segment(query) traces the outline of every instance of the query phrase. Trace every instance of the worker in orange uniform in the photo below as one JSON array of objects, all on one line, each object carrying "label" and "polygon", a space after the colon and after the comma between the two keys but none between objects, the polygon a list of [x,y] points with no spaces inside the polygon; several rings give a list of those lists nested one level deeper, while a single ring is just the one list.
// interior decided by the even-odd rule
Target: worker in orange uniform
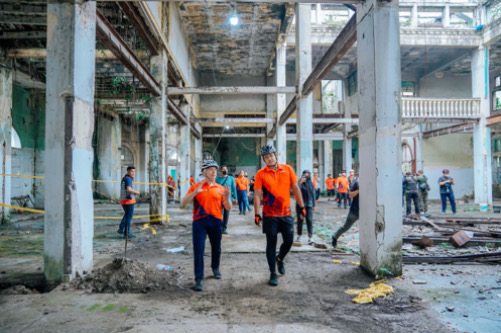
[{"label": "worker in orange uniform", "polygon": [[[292,245],[294,236],[293,225],[294,220],[290,206],[290,190],[292,188],[297,204],[300,219],[304,219],[306,213],[300,189],[297,183],[297,178],[291,166],[277,163],[277,154],[275,148],[271,145],[266,145],[261,148],[261,155],[266,166],[258,171],[255,177],[254,191],[255,195],[254,205],[255,211],[255,222],[257,226],[262,226],[267,241],[266,250],[266,256],[270,271],[269,285],[274,286],[278,285],[278,280],[276,272],[276,265],[280,274],[285,274],[284,260]],[[278,232],[282,234],[283,243],[281,244],[278,256],[276,254],[276,248],[278,237]],[[261,206],[261,197],[263,197],[263,217],[259,214]]]},{"label": "worker in orange uniform", "polygon": [[344,209],[347,209],[348,203],[349,182],[349,180],[346,176],[346,172],[344,169],[341,173],[341,175],[336,180],[337,189],[339,196],[338,206],[339,210],[341,207],[341,203],[343,200],[344,204]]},{"label": "worker in orange uniform", "polygon": [[240,209],[239,215],[246,215],[247,202],[246,200],[248,185],[248,180],[245,176],[245,172],[241,171],[235,181],[237,192],[237,196],[239,207],[239,211]]},{"label": "worker in orange uniform", "polygon": [[327,190],[328,201],[332,200],[331,199],[335,194],[335,180],[336,179],[332,178],[331,174],[328,174],[327,178],[325,182]]},{"label": "worker in orange uniform", "polygon": [[201,168],[204,179],[190,187],[186,196],[182,200],[180,205],[184,206],[193,200],[193,212],[192,237],[194,256],[195,285],[194,290],[199,291],[203,291],[204,269],[204,255],[206,238],[208,235],[211,245],[212,254],[211,266],[215,279],[221,279],[220,266],[223,216],[222,207],[231,211],[232,205],[230,198],[230,190],[228,185],[222,186],[215,182],[219,166],[216,161],[210,160],[205,160]]}]

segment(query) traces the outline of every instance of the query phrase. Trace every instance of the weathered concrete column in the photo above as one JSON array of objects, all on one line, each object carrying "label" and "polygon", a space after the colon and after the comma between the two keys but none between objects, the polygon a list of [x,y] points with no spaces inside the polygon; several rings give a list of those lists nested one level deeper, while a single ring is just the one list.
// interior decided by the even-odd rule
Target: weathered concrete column
[{"label": "weathered concrete column", "polygon": [[487,47],[482,47],[474,51],[472,58],[472,96],[481,99],[480,108],[481,119],[474,126],[473,136],[474,164],[474,183],[475,203],[482,206],[487,205],[492,205],[492,160],[491,137],[490,129],[486,123],[486,117],[490,116],[490,104],[489,73],[489,53]]},{"label": "weathered concrete column", "polygon": [[[168,58],[164,49],[159,55],[151,58],[151,71],[153,76],[159,81],[161,90],[161,95],[151,100],[150,131],[150,142],[149,147],[150,151],[149,162],[150,183],[161,183],[166,184],[167,180],[166,144],[167,124],[166,114],[167,112],[167,93],[166,95],[167,84]],[[151,201],[150,204],[150,215],[158,215],[149,218],[155,220],[159,220],[158,214],[166,214],[167,202],[167,190],[166,186],[151,185],[149,189]]]},{"label": "weathered concrete column", "polygon": [[[343,129],[344,134],[343,147],[343,169],[347,171],[348,173],[352,168],[352,162],[353,164],[352,155],[352,139],[348,136],[350,131],[351,131],[351,124],[344,124]],[[343,104],[344,113],[344,117],[347,118],[351,118],[351,112],[349,108],[345,108]]]},{"label": "weathered concrete column", "polygon": [[357,8],[357,34],[358,80],[360,126],[360,140],[359,138],[361,187],[360,204],[360,236],[361,266],[373,275],[379,275],[388,270],[395,276],[402,274],[402,228],[401,209],[394,204],[400,203],[402,194],[401,183],[395,180],[401,173],[401,151],[400,70],[399,19],[398,0],[383,2],[376,0],[368,0]]},{"label": "weathered concrete column", "polygon": [[[11,150],[12,104],[12,72],[7,66],[0,66],[0,150],[1,174],[11,174]],[[11,204],[11,177],[4,176],[0,176],[0,202],[9,205]],[[1,216],[0,217],[0,224],[8,223],[10,219],[10,209],[5,207],[0,207]],[[1,59],[0,62],[5,63]]]},{"label": "weathered concrete column", "polygon": [[[180,157],[181,163],[180,174],[180,178],[182,183],[180,187],[181,191],[181,198],[183,198],[189,190],[190,184],[189,180],[192,175],[196,181],[197,173],[193,175],[190,174],[191,154],[191,136],[190,127],[187,125],[180,125]],[[183,105],[181,108],[182,112],[186,115],[189,121],[190,115],[190,105]],[[199,170],[195,172],[199,172]]]},{"label": "weathered concrete column", "polygon": [[332,141],[328,140],[324,140],[323,143],[324,166],[324,177],[322,180],[323,183],[327,177],[328,174],[332,174],[333,178],[338,176],[333,174],[333,156]]},{"label": "weathered concrete column", "polygon": [[93,261],[93,221],[92,172],[93,156],[92,139],[94,128],[94,99],[96,20],[96,1],[79,1],[55,2],[49,1],[47,8],[47,69],[46,100],[45,187],[44,273],[48,281],[72,280],[76,274],[90,269]]},{"label": "weathered concrete column", "polygon": [[443,9],[442,18],[442,23],[444,28],[449,27],[450,25],[450,7],[449,5],[445,5]]},{"label": "weathered concrete column", "polygon": [[416,163],[416,171],[421,170],[423,170],[423,165],[422,146],[422,133],[420,130],[414,138],[413,137],[415,147],[415,151],[414,151]]},{"label": "weathered concrete column", "polygon": [[414,4],[411,9],[410,20],[410,27],[417,27],[418,25],[418,6],[415,4]]},{"label": "weathered concrete column", "polygon": [[297,119],[297,148],[296,152],[297,168],[297,174],[306,169],[311,171],[313,167],[313,132],[312,134],[313,112],[313,97],[310,93],[308,96],[302,96],[301,92],[305,82],[312,70],[312,56],[311,33],[311,5],[296,4],[296,11],[296,81],[298,86],[296,115]]},{"label": "weathered concrete column", "polygon": [[[286,143],[286,125],[279,126],[279,120],[281,116],[287,107],[286,102],[286,94],[276,94],[277,115],[276,124],[277,129],[276,134],[276,140],[277,144],[276,148],[278,153],[278,163],[282,164],[286,163],[287,152]],[[277,46],[276,51],[276,86],[286,86],[286,42],[285,42]]]},{"label": "weathered concrete column", "polygon": [[[96,137],[97,139],[96,155],[98,171],[97,179],[109,181],[120,181],[122,176],[121,173],[121,158],[119,148],[121,144],[121,126],[119,118],[108,115],[104,115],[97,119]],[[99,192],[109,196],[113,199],[119,199],[120,193],[120,183],[97,183],[96,186]]]}]

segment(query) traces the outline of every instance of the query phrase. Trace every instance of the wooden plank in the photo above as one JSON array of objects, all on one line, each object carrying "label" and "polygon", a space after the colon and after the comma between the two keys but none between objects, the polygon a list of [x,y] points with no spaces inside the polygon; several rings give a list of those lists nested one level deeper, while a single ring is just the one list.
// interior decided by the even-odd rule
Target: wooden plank
[{"label": "wooden plank", "polygon": [[357,33],[356,14],[354,14],[339,34],[336,39],[326,52],[315,68],[304,83],[302,93],[303,96],[310,94],[316,86],[331,70],[351,48],[355,43],[357,39]]},{"label": "wooden plank", "polygon": [[[488,243],[492,243],[494,244],[501,245],[501,239],[490,238],[486,238],[474,237],[465,245],[467,246],[471,246],[484,245]],[[435,244],[440,243],[449,243],[449,237],[448,237],[426,236],[435,242]],[[405,236],[401,239],[403,239],[403,243],[410,243],[417,240],[421,239],[421,236]]]},{"label": "wooden plank", "polygon": [[442,263],[447,264],[457,262],[501,262],[501,252],[496,252],[492,253],[476,254],[469,255],[447,256],[402,256],[403,263],[407,264],[418,263],[426,263],[424,262],[433,263]]},{"label": "wooden plank", "polygon": [[168,95],[183,95],[187,94],[208,95],[231,95],[235,94],[239,95],[246,94],[292,94],[296,93],[296,87],[287,87],[265,86],[248,86],[246,87],[242,86],[240,87],[168,87]]}]

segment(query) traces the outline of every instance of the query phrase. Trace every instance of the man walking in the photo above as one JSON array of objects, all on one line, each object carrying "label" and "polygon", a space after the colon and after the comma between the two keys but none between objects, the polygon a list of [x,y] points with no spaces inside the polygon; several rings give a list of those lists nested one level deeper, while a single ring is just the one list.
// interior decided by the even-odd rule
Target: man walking
[{"label": "man walking", "polygon": [[[227,166],[221,166],[221,176],[217,177],[216,180],[217,183],[224,187],[224,186],[228,185],[230,189],[231,193],[230,197],[232,198],[234,204],[237,200],[237,192],[234,179],[232,176],[228,175],[228,171]],[[227,230],[230,211],[225,209],[223,206],[223,219],[222,234],[227,234]]]},{"label": "man walking", "polygon": [[440,187],[440,192],[442,207],[442,214],[445,214],[447,205],[447,199],[449,199],[451,207],[453,214],[455,214],[456,210],[455,197],[453,192],[452,185],[455,185],[453,178],[449,177],[449,170],[444,168],[442,177],[438,178],[438,183]]},{"label": "man walking", "polygon": [[[257,226],[262,226],[267,241],[266,250],[266,256],[270,271],[269,285],[274,286],[278,286],[278,280],[276,272],[276,265],[280,274],[285,274],[284,260],[293,243],[294,232],[293,229],[293,218],[290,206],[290,190],[292,189],[300,211],[299,218],[304,219],[305,215],[305,210],[300,190],[297,182],[297,178],[293,170],[289,165],[277,163],[277,154],[275,148],[271,145],[266,145],[261,148],[261,155],[266,166],[257,172],[255,179],[254,191],[255,195],[254,205],[255,211],[255,222]],[[277,258],[276,254],[276,248],[278,237],[278,232],[282,234],[283,241]],[[261,196],[263,196],[263,217],[259,214],[261,207]]]},{"label": "man walking", "polygon": [[313,232],[312,222],[314,207],[315,209],[315,192],[312,180],[311,179],[311,172],[308,170],[304,170],[301,178],[299,181],[299,185],[304,205],[304,209],[306,210],[306,214],[304,218],[299,215],[303,213],[301,207],[296,203],[296,211],[298,216],[297,223],[297,242],[301,242],[301,239],[304,219],[306,221],[308,236],[308,244],[310,244],[312,240]]},{"label": "man walking", "polygon": [[223,220],[222,207],[229,211],[232,207],[230,196],[230,188],[226,184],[224,188],[215,181],[217,174],[218,166],[217,162],[210,160],[205,160],[202,166],[202,172],[204,179],[197,183],[191,186],[188,192],[181,202],[181,206],[184,206],[193,200],[193,212],[192,235],[193,249],[194,253],[195,291],[203,291],[204,269],[204,255],[206,239],[208,235],[211,245],[211,266],[215,279],[221,279],[220,267],[221,250],[222,228]]},{"label": "man walking", "polygon": [[418,187],[417,182],[412,175],[411,172],[407,172],[405,177],[403,181],[403,186],[406,190],[406,215],[410,215],[411,213],[411,201],[413,201],[414,202],[415,214],[419,215],[420,211],[418,199]]},{"label": "man walking", "polygon": [[427,182],[427,177],[428,176],[424,175],[423,170],[419,170],[417,174],[418,191],[419,201],[420,208],[421,214],[425,214],[427,211],[427,202],[428,192],[430,189],[429,185]]},{"label": "man walking", "polygon": [[355,222],[359,219],[359,176],[357,172],[357,178],[351,186],[350,189],[349,196],[352,201],[348,215],[343,226],[342,226],[336,230],[332,237],[332,246],[335,247],[337,246],[337,241],[340,236],[351,228]]},{"label": "man walking", "polygon": [[247,201],[247,196],[248,180],[245,176],[243,169],[239,174],[235,181],[236,185],[238,202],[239,206],[239,214],[242,215],[246,215]]},{"label": "man walking", "polygon": [[119,226],[118,233],[119,234],[129,238],[135,238],[130,229],[133,216],[134,212],[134,205],[136,202],[135,196],[140,194],[138,191],[134,190],[133,180],[135,175],[135,166],[127,166],[127,174],[123,177],[121,182],[120,203],[124,211],[124,215]]}]

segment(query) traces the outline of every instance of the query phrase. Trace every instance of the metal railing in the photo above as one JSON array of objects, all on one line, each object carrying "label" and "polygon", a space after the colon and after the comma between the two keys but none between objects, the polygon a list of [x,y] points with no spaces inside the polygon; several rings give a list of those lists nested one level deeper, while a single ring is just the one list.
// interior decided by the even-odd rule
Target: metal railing
[{"label": "metal railing", "polygon": [[442,119],[446,118],[451,119],[475,119],[480,117],[480,98],[460,99],[440,99],[418,98],[412,98],[402,97],[402,118],[411,118]]}]

